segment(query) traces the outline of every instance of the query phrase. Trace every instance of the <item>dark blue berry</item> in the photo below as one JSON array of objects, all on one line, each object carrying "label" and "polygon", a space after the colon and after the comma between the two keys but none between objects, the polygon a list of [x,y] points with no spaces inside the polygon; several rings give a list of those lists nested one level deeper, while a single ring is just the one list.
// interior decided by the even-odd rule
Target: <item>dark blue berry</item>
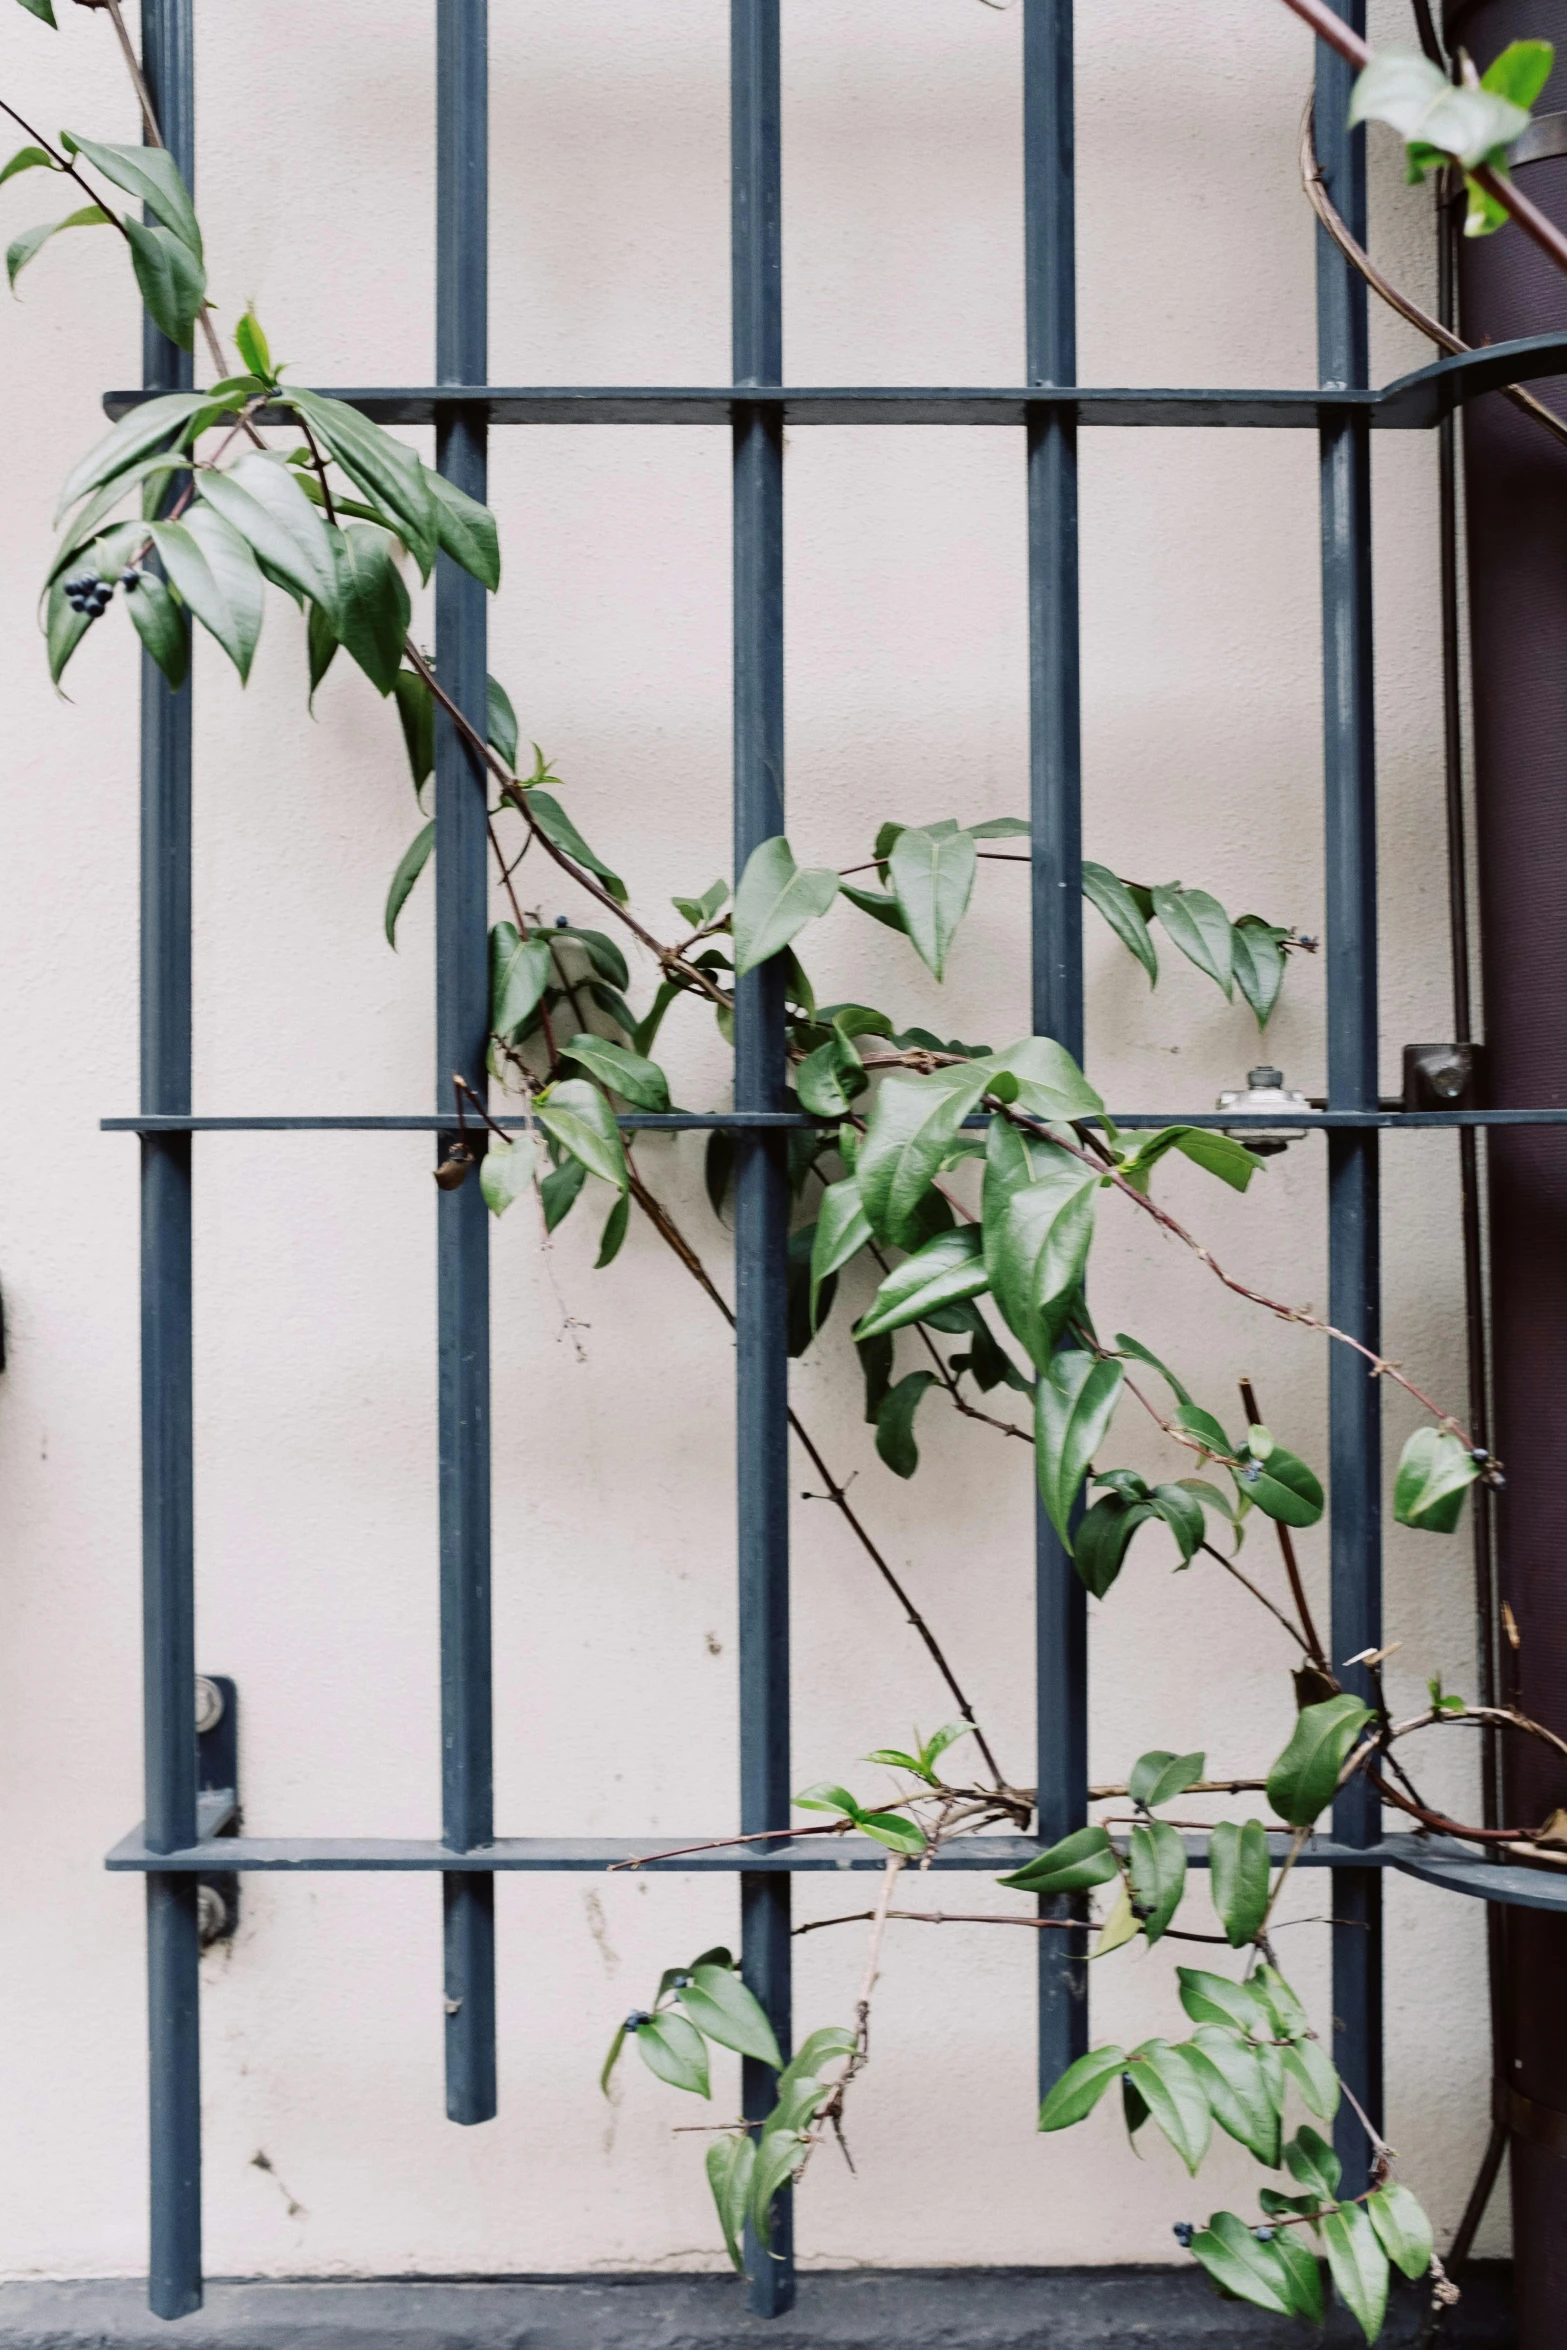
[{"label": "dark blue berry", "polygon": [[1182,2221],[1174,2223],[1172,2232],[1180,2245],[1184,2248],[1190,2248],[1195,2231],[1194,2223]]},{"label": "dark blue berry", "polygon": [[563,929],[569,927],[567,914],[559,914],[556,918],[555,927]]},{"label": "dark blue berry", "polygon": [[693,1978],[689,1973],[678,1973],[672,1979],[672,1987],[677,1990],[681,1990],[691,1985]]},{"label": "dark blue berry", "polygon": [[1253,2228],[1251,2232],[1256,2240],[1262,2243],[1268,2243],[1273,2242],[1275,2231],[1271,2226],[1260,2225]]},{"label": "dark blue berry", "polygon": [[632,2011],[625,2020],[624,2029],[627,2034],[634,2034],[651,2019],[648,2011]]},{"label": "dark blue berry", "polygon": [[120,574],[120,584],[128,591],[133,590],[139,585],[142,575],[138,569],[128,567]]}]

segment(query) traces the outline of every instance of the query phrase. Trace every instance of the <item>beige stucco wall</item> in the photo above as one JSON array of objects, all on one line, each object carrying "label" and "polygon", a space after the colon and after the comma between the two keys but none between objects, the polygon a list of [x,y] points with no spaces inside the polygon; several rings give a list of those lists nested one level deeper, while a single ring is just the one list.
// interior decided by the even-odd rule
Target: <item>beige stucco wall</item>
[{"label": "beige stucco wall", "polygon": [[[100,428],[99,389],[136,380],[140,322],[109,238],[50,248],[3,316],[4,874],[0,963],[0,1260],[12,1354],[0,1392],[1,2270],[134,2272],[145,2253],[141,1888],[98,1864],[139,1813],[136,1147],[95,1122],[136,1105],[136,661],[118,616],[52,695],[32,619],[56,483]],[[565,2269],[718,2258],[689,2107],[631,2064],[606,2105],[595,2072],[611,2026],[668,1965],[733,1929],[733,1893],[715,1880],[500,1880],[501,2118],[464,2133],[443,2120],[439,1892],[429,1878],[250,1879],[238,1940],[204,1961],[207,2260],[217,2273]],[[421,1138],[228,1136],[196,1144],[199,1660],[241,1684],[247,1817],[255,1833],[435,1833],[438,1821],[432,1199]],[[567,1345],[523,1210],[494,1236],[497,1820],[504,1832],[721,1832],[734,1824],[735,1718],[730,1350],[718,1320],[645,1228],[596,1276],[597,1216],[573,1219],[554,1256],[586,1360]],[[1086,433],[1081,457],[1087,851],[1144,879],[1179,878],[1315,933],[1322,923],[1315,448],[1308,435]],[[196,1106],[213,1112],[419,1109],[432,1084],[431,903],[423,884],[391,955],[379,922],[387,876],[417,823],[393,716],[341,662],[307,717],[300,623],[276,597],[248,695],[206,640],[197,655]],[[1015,432],[795,432],[788,448],[790,826],[802,857],[848,863],[881,820],[1020,813],[1026,789],[1023,467]],[[498,432],[491,473],[507,551],[492,663],[565,778],[578,821],[654,909],[728,865],[728,443],[721,431]],[[492,374],[500,382],[727,379],[727,12],[722,0],[494,0]],[[1022,366],[1018,12],[961,0],[791,0],[785,12],[786,355],[793,381],[1017,382]],[[1081,362],[1086,382],[1299,384],[1314,375],[1313,235],[1294,169],[1309,39],[1267,0],[1097,0],[1079,11]],[[1072,2137],[1036,2137],[1030,1936],[955,1927],[894,1938],[852,2131],[859,2178],[823,2159],[800,2200],[801,2253],[814,2262],[1163,2260],[1171,2223],[1250,2192],[1255,2168],[1225,2141],[1195,2186],[1161,2143],[1132,2159],[1108,2108]],[[304,381],[426,379],[432,349],[432,10],[203,3],[198,190],[227,321],[249,296]],[[1006,1765],[1026,1778],[1032,1737],[1028,1454],[926,1405],[920,1479],[888,1476],[861,1426],[843,1307],[796,1394],[971,1683]],[[1386,435],[1376,448],[1385,1087],[1404,1041],[1447,1034],[1433,445]],[[1203,1746],[1226,1772],[1264,1764],[1288,1733],[1287,1646],[1211,1568],[1177,1577],[1150,1533],[1092,1629],[1094,1775],[1117,1776],[1144,1745]],[[1481,1913],[1395,1878],[1388,1883],[1388,2127],[1443,2233],[1455,2224],[1486,2125]],[[827,1509],[797,1505],[794,1771],[803,1785],[946,1710],[923,1655]],[[1324,1362],[1313,1340],[1256,1322],[1146,1229],[1107,1212],[1096,1296],[1105,1326],[1135,1328],[1220,1407],[1245,1369],[1286,1440],[1325,1460]],[[1113,1104],[1200,1108],[1258,1057],[1252,1020],[1169,954],[1156,995],[1090,916],[1090,1067]],[[942,991],[874,926],[839,911],[810,944],[818,984],[1001,1043],[1026,1027],[1023,887],[990,867]],[[1387,1343],[1439,1392],[1462,1401],[1454,1152],[1445,1140],[1391,1140],[1386,1153]],[[1281,1159],[1240,1203],[1177,1162],[1161,1183],[1235,1265],[1302,1299],[1324,1300],[1322,1145]],[[106,22],[66,5],[57,38],[13,8],[0,19],[0,89],[44,126],[134,137]],[[1467,1544],[1393,1533],[1386,1592],[1394,1690],[1473,1685]],[[1164,1952],[1095,1969],[1095,2032],[1121,2038],[1179,2022]],[[1378,145],[1375,244],[1410,286],[1429,284],[1429,215]],[[1295,967],[1267,1049],[1307,1091],[1323,1078],[1321,964]],[[852,1928],[796,1946],[800,2027],[847,2014],[861,1955]],[[640,1158],[714,1265],[728,1271],[691,1142],[650,1140]],[[677,1098],[717,1104],[726,1063],[710,1024],[689,1013],[665,1031]],[[1327,2027],[1327,1935],[1286,1936],[1293,1969]],[[1422,363],[1416,338],[1377,319],[1376,377]],[[1473,1799],[1457,1742],[1426,1769],[1445,1799]],[[0,193],[6,238],[39,214],[36,177]],[[803,1880],[801,1916],[845,1906],[837,1884]],[[1326,1593],[1322,1535],[1302,1542],[1314,1594]],[[1294,1913],[1322,1915],[1326,1882],[1302,1878]]]}]

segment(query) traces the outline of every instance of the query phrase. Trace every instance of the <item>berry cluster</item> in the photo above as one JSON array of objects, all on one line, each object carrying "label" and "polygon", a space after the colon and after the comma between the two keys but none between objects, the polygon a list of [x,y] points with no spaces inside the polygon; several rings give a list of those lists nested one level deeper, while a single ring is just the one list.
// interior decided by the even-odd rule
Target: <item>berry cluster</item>
[{"label": "berry cluster", "polygon": [[93,573],[85,573],[64,582],[64,595],[73,610],[95,621],[107,609],[114,592],[114,585]]}]

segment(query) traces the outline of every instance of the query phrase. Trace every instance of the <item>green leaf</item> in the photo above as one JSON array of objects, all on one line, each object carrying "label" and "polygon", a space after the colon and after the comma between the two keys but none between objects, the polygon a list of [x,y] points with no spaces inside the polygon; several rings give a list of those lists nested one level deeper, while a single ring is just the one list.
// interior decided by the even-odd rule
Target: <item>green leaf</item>
[{"label": "green leaf", "polygon": [[1277,2033],[1283,2037],[1297,2038],[1307,2034],[1310,2027],[1307,2013],[1294,1991],[1271,1964],[1265,1963],[1255,1969],[1251,1980],[1269,2006]]},{"label": "green leaf", "polygon": [[1139,1928],[1131,1890],[1124,1882],[1100,1928],[1093,1947],[1087,1954],[1090,1961],[1112,1953],[1137,1937]]},{"label": "green leaf", "polygon": [[1178,1404],[1190,1405],[1191,1397],[1165,1363],[1141,1342],[1125,1333],[1116,1333],[1115,1344],[1125,1354],[1144,1363],[1159,1373],[1174,1394]]},{"label": "green leaf", "polygon": [[400,667],[394,682],[394,690],[416,797],[433,771],[434,761],[434,699],[424,678],[413,670]]},{"label": "green leaf", "polygon": [[812,1302],[811,1266],[815,1239],[815,1225],[810,1223],[789,1233],[786,1256],[786,1349],[791,1361],[805,1355],[818,1331],[830,1317],[837,1294],[837,1277],[827,1276],[816,1291],[814,1312]]},{"label": "green leaf", "polygon": [[181,349],[193,350],[194,324],[203,306],[206,289],[205,269],[198,255],[175,232],[160,226],[147,226],[131,215],[122,224],[130,243],[133,270],[147,312],[161,332]]},{"label": "green leaf", "polygon": [[1184,1566],[1195,1555],[1205,1538],[1205,1522],[1201,1503],[1182,1485],[1165,1482],[1155,1487],[1150,1498],[1151,1507],[1174,1534]]},{"label": "green leaf", "polygon": [[234,340],[244,366],[254,375],[265,381],[274,380],[274,369],[268,341],[253,309],[247,308],[235,325]]},{"label": "green leaf", "polygon": [[1431,2224],[1413,2193],[1399,2181],[1389,2180],[1370,2195],[1365,2208],[1384,2251],[1410,2280],[1418,2282],[1429,2270],[1434,2252],[1434,2239]]},{"label": "green leaf", "polygon": [[40,224],[22,233],[7,248],[6,262],[8,282],[13,291],[20,272],[54,235],[69,228],[112,224],[112,217],[95,204],[81,208],[56,222]]},{"label": "green leaf", "polygon": [[490,745],[509,769],[515,769],[518,744],[518,726],[512,704],[503,687],[492,675],[487,680],[487,738]]},{"label": "green leaf", "polygon": [[602,1093],[587,1080],[573,1079],[556,1082],[535,1102],[535,1116],[547,1133],[592,1173],[623,1190],[629,1183],[624,1151],[615,1117]]},{"label": "green leaf", "polygon": [[1292,2176],[1321,2204],[1330,2204],[1336,2199],[1342,2176],[1342,2167],[1332,2145],[1308,2125],[1303,2125],[1283,2149],[1285,2162]]},{"label": "green leaf", "polygon": [[552,794],[530,787],[525,794],[529,814],[546,840],[599,880],[612,898],[623,906],[627,901],[628,893],[624,881],[592,851],[566,812]]},{"label": "green leaf", "polygon": [[1252,915],[1242,915],[1233,927],[1231,944],[1234,977],[1257,1020],[1259,1029],[1264,1029],[1278,999],[1286,972],[1282,941],[1288,934]]},{"label": "green leaf", "polygon": [[783,2064],[771,2023],[759,2002],[732,1968],[708,1964],[693,1968],[690,1982],[676,1991],[687,2014],[706,2038],[781,2070]]},{"label": "green leaf", "polygon": [[421,828],[398,865],[389,889],[384,920],[385,930],[389,946],[396,947],[396,924],[403,906],[432,852],[435,842],[435,824],[433,819]]},{"label": "green leaf", "polygon": [[903,828],[892,847],[889,860],[891,888],[913,946],[938,980],[942,979],[951,943],[968,905],[977,868],[974,836],[964,831],[933,828]]},{"label": "green leaf", "polygon": [[1035,1436],[1037,1484],[1047,1512],[1069,1554],[1072,1548],[1070,1522],[1073,1505],[1095,1454],[1108,1431],[1124,1377],[1119,1361],[1099,1359],[1083,1351],[1059,1352],[1041,1375],[1036,1389]]},{"label": "green leaf", "polygon": [[814,1231],[810,1272],[809,1319],[812,1330],[820,1326],[820,1296],[824,1284],[838,1273],[871,1238],[856,1180],[851,1176],[830,1185],[824,1191]]},{"label": "green leaf", "polygon": [[1224,2210],[1211,2216],[1208,2226],[1193,2236],[1190,2251],[1222,2290],[1257,2307],[1283,2316],[1295,2313],[1295,2296],[1274,2242],[1262,2243],[1236,2214]]},{"label": "green leaf", "polygon": [[979,1226],[967,1225],[936,1235],[883,1279],[870,1309],[854,1329],[857,1341],[899,1329],[947,1305],[982,1294],[988,1285]]},{"label": "green leaf", "polygon": [[902,911],[895,899],[882,892],[860,888],[845,881],[840,884],[841,895],[858,908],[885,926],[903,934],[906,927]]},{"label": "green leaf", "polygon": [[916,1214],[965,1118],[980,1101],[988,1076],[970,1063],[917,1078],[892,1077],[882,1083],[872,1108],[857,1167],[857,1178],[866,1215],[877,1237],[910,1248],[920,1239]]},{"label": "green leaf", "polygon": [[540,1185],[540,1193],[544,1209],[546,1232],[552,1232],[564,1220],[580,1195],[586,1180],[587,1170],[580,1160],[568,1157],[559,1168],[544,1176]]},{"label": "green leaf", "polygon": [[1030,1035],[994,1054],[977,1053],[971,1066],[985,1073],[988,1081],[997,1073],[1013,1076],[1017,1081],[1016,1104],[1021,1111],[1044,1123],[1066,1122],[1104,1114],[1104,1101],[1086,1079],[1071,1054],[1051,1038]]},{"label": "green leaf", "polygon": [[383,530],[363,524],[351,524],[331,534],[336,557],[339,614],[337,633],[346,649],[383,697],[396,686],[411,612],[409,597]]},{"label": "green leaf", "polygon": [[560,1047],[562,1056],[576,1062],[639,1109],[651,1113],[665,1112],[671,1107],[667,1078],[657,1064],[608,1040],[584,1033],[576,1035]]},{"label": "green leaf", "polygon": [[780,2076],[777,2086],[780,2098],[800,2080],[819,2074],[822,2066],[834,2057],[848,2057],[858,2045],[855,2033],[846,2027],[826,2026],[812,2032]]},{"label": "green leaf", "polygon": [[1145,1809],[1154,1810],[1190,1788],[1203,1776],[1206,1758],[1203,1750],[1179,1755],[1163,1750],[1152,1750],[1139,1757],[1129,1776],[1128,1793],[1133,1803]]},{"label": "green leaf", "polygon": [[1195,2174],[1210,2141],[1212,2117],[1201,2078],[1184,2049],[1155,2038],[1132,2052],[1129,2061],[1136,2087],[1154,2121],[1175,2149],[1190,2173]]},{"label": "green leaf", "polygon": [[736,2272],[743,2273],[743,2234],[756,2160],[756,2147],[749,2135],[743,2133],[715,2138],[705,2157],[706,2174],[731,2262]]},{"label": "green leaf", "polygon": [[201,470],[194,476],[199,493],[244,538],[258,557],[322,610],[335,629],[341,623],[338,572],[331,535],[292,472],[280,460],[251,451],[227,471]]},{"label": "green leaf", "polygon": [[[14,176],[33,168],[43,168],[54,170],[58,168],[47,150],[35,144],[28,144],[17,150],[0,169],[0,184]],[[23,5],[28,5],[30,0],[23,0]]]},{"label": "green leaf", "polygon": [[1241,1948],[1253,1942],[1266,1913],[1270,1888],[1270,1865],[1265,1828],[1254,1818],[1242,1825],[1227,1821],[1214,1826],[1210,1838],[1210,1887],[1214,1906],[1231,1946]]},{"label": "green leaf", "polygon": [[1481,87],[1524,109],[1531,108],[1544,90],[1554,65],[1554,45],[1545,40],[1517,40],[1510,43],[1492,62],[1481,77]]},{"label": "green leaf", "polygon": [[1249,1501],[1273,1519],[1296,1527],[1308,1527],[1320,1521],[1325,1504],[1322,1486],[1308,1466],[1276,1443],[1268,1451],[1263,1461],[1243,1459],[1242,1466],[1234,1472],[1237,1485]]},{"label": "green leaf", "polygon": [[49,588],[46,606],[46,639],[51,680],[57,686],[71,658],[94,621],[89,613],[76,611],[66,600],[61,582],[57,581]]},{"label": "green leaf", "polygon": [[103,144],[62,133],[62,146],[81,156],[107,179],[146,206],[199,262],[203,252],[202,238],[190,193],[173,155],[166,147]]},{"label": "green leaf", "polygon": [[493,593],[498,589],[502,570],[497,526],[491,510],[430,468],[425,468],[425,480],[433,515],[439,549]]},{"label": "green leaf", "polygon": [[205,404],[203,394],[177,391],[133,407],[72,471],[62,488],[55,515],[56,526],[70,507],[103,484],[127,473],[130,468],[152,453],[162,451],[181,434],[193,415]]},{"label": "green leaf", "polygon": [[1085,861],[1081,868],[1083,894],[1103,917],[1120,940],[1146,969],[1152,986],[1157,983],[1158,969],[1157,952],[1141,908],[1124,882],[1109,869],[1096,863]]},{"label": "green leaf", "polygon": [[1149,1136],[1122,1163],[1122,1174],[1133,1187],[1146,1195],[1153,1167],[1171,1150],[1175,1150],[1242,1193],[1264,1161],[1242,1143],[1217,1130],[1172,1125]]},{"label": "green leaf", "polygon": [[806,2150],[804,2140],[795,2132],[783,2128],[765,2133],[756,2158],[752,2182],[750,2212],[753,2228],[764,2247],[770,2245],[772,2208],[775,2196],[787,2185],[803,2160]]},{"label": "green leaf", "polygon": [[1171,885],[1155,885],[1151,892],[1155,912],[1173,943],[1197,968],[1214,980],[1228,999],[1233,993],[1231,923],[1221,904],[1207,892]]},{"label": "green leaf", "polygon": [[1005,1887],[1047,1895],[1085,1890],[1109,1881],[1119,1873],[1115,1854],[1106,1830],[1097,1824],[1075,1831],[997,1882]]},{"label": "green leaf", "polygon": [[1413,1432],[1403,1448],[1394,1482],[1394,1515],[1397,1522],[1423,1531],[1452,1533],[1461,1512],[1464,1492],[1479,1476],[1479,1466],[1469,1448],[1447,1429],[1424,1425]]},{"label": "green leaf", "polygon": [[1321,2327],[1324,2315],[1323,2292],[1320,2265],[1310,2246],[1304,2241],[1300,2229],[1281,2229],[1274,2235],[1273,2248],[1278,2255],[1288,2276],[1295,2314],[1304,2317],[1310,2324]]},{"label": "green leaf", "polygon": [[1281,2051],[1284,2068],[1293,2080],[1310,2109],[1324,2120],[1332,2120],[1340,2103],[1340,2084],[1336,2070],[1320,2042],[1312,2038],[1303,2038],[1292,2042]]},{"label": "green leaf", "polygon": [[623,2022],[613,2036],[600,2076],[601,2093],[608,2097],[610,2080],[623,2050],[628,2034]]},{"label": "green leaf", "polygon": [[984,1193],[983,1243],[989,1283],[1004,1320],[1040,1371],[1047,1369],[1082,1283],[1093,1239],[1098,1182],[1094,1172],[1062,1153],[1051,1152],[1036,1180],[1014,1188],[1011,1181],[1012,1147],[996,1138],[1010,1129],[998,1118],[991,1126]]},{"label": "green leaf", "polygon": [[707,2098],[710,2094],[707,2052],[702,2036],[686,2018],[670,2011],[651,2016],[633,2036],[640,2056],[657,2077],[676,2087]]},{"label": "green leaf", "polygon": [[183,685],[189,670],[190,648],[189,631],[185,616],[162,579],[150,571],[140,571],[135,586],[125,586],[125,606],[142,643],[175,691]]},{"label": "green leaf", "polygon": [[520,1039],[551,980],[553,969],[548,942],[537,936],[522,937],[513,923],[503,920],[490,931],[490,1029],[508,1043]]},{"label": "green leaf", "polygon": [[20,0],[20,4],[30,13],[54,29],[58,28],[53,12],[52,0]]},{"label": "green leaf", "polygon": [[1130,1838],[1129,1867],[1132,1892],[1138,1907],[1145,1912],[1142,1928],[1150,1945],[1160,1939],[1173,1919],[1184,1891],[1187,1863],[1180,1835],[1167,1823],[1158,1821],[1133,1827]]},{"label": "green leaf", "polygon": [[1388,2258],[1364,2209],[1346,2204],[1324,2218],[1321,2227],[1324,2248],[1338,2296],[1353,2313],[1369,2343],[1377,2341],[1386,2315],[1389,2278]]},{"label": "green leaf", "polygon": [[[307,646],[309,669],[309,691],[312,698],[332,663],[339,648],[339,640],[324,615],[312,605],[307,619]],[[432,742],[433,746],[433,719],[432,715]]]},{"label": "green leaf", "polygon": [[1301,1710],[1289,1744],[1273,1765],[1267,1780],[1268,1802],[1280,1818],[1295,1826],[1310,1827],[1324,1808],[1331,1803],[1341,1768],[1371,1715],[1370,1709],[1350,1693],[1342,1693]]},{"label": "green leaf", "polygon": [[1272,2038],[1275,2022],[1264,1999],[1247,1983],[1237,1983],[1203,1970],[1179,1967],[1180,1999],[1185,2012],[1195,2023],[1227,2026],[1257,2036]]},{"label": "green leaf", "polygon": [[1198,1438],[1199,1442],[1217,1457],[1228,1460],[1238,1457],[1238,1451],[1214,1416],[1196,1404],[1182,1403],[1175,1416],[1177,1426]]},{"label": "green leaf", "polygon": [[232,660],[242,680],[247,679],[261,628],[265,601],[265,585],[247,544],[214,510],[196,503],[180,523],[150,522],[145,526],[179,596]]},{"label": "green leaf", "polygon": [[795,1083],[800,1106],[816,1115],[831,1118],[843,1118],[854,1099],[869,1083],[853,1045],[835,1031],[826,1042],[808,1054],[795,1070]]},{"label": "green leaf", "polygon": [[310,428],[325,451],[360,488],[396,521],[407,545],[427,575],[435,553],[436,529],[429,473],[413,450],[342,402],[302,389],[291,389],[289,403]]},{"label": "green leaf", "polygon": [[915,1413],[927,1389],[936,1382],[936,1375],[927,1369],[907,1374],[892,1387],[879,1408],[876,1419],[875,1445],[879,1456],[894,1473],[905,1479],[912,1477],[918,1467],[919,1455],[913,1431]]},{"label": "green leaf", "polygon": [[1280,2160],[1280,2122],[1259,2053],[1230,2030],[1211,2024],[1202,2026],[1185,2046],[1204,2086],[1211,2110],[1222,2129],[1268,2167],[1277,2167]]},{"label": "green leaf", "polygon": [[916,1822],[888,1813],[861,1813],[858,1824],[864,1833],[896,1853],[909,1857],[921,1857],[926,1849],[926,1838]]},{"label": "green leaf", "polygon": [[839,877],[833,870],[798,868],[786,837],[778,836],[761,843],[749,858],[735,893],[733,920],[737,976],[743,975],[783,949],[808,923],[826,913],[838,893]]},{"label": "green leaf", "polygon": [[500,1217],[532,1184],[534,1165],[533,1144],[528,1138],[507,1145],[492,1138],[480,1164],[480,1190],[486,1205],[495,1216]]},{"label": "green leaf", "polygon": [[1043,2133],[1074,2126],[1095,2108],[1105,2091],[1127,2065],[1126,2052],[1117,2046],[1107,2045],[1088,2052],[1066,2069],[1050,2089],[1041,2106],[1037,2128]]},{"label": "green leaf", "polygon": [[[1378,52],[1356,81],[1351,102],[1350,125],[1375,119],[1395,128],[1414,148],[1428,147],[1455,158],[1472,170],[1518,138],[1529,123],[1528,111],[1494,90],[1451,85],[1440,68],[1422,57],[1398,51]],[[1527,67],[1518,76],[1526,86]]]}]

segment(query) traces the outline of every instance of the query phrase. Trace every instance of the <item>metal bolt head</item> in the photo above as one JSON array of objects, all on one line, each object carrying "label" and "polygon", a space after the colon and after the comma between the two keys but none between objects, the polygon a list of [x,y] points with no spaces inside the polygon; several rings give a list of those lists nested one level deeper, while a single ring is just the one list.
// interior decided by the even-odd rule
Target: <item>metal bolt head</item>
[{"label": "metal bolt head", "polygon": [[204,1675],[197,1675],[195,1683],[195,1724],[198,1737],[214,1730],[222,1718],[225,1708],[223,1693],[212,1679]]},{"label": "metal bolt head", "polygon": [[197,1902],[198,1936],[201,1946],[206,1947],[224,1938],[231,1931],[228,1908],[221,1893],[212,1885],[202,1883],[198,1885]]}]

